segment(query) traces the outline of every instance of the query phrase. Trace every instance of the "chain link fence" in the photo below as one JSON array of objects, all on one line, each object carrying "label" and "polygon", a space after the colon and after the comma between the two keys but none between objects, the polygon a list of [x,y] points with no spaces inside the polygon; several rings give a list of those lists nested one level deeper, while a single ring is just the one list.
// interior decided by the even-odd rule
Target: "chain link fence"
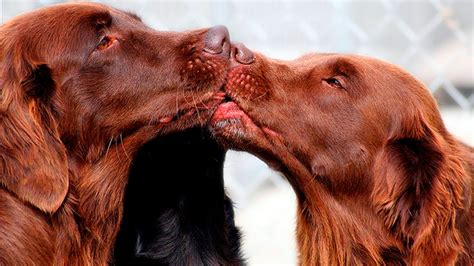
[{"label": "chain link fence", "polygon": [[[438,100],[445,123],[452,133],[467,143],[474,145],[474,131],[473,14],[473,2],[469,0],[417,0],[405,1],[371,0],[349,1],[339,0],[317,1],[152,1],[148,0],[128,1],[115,1],[105,0],[100,2],[138,13],[148,25],[160,30],[184,30],[222,24],[228,26],[232,40],[245,43],[247,47],[275,58],[292,59],[308,52],[329,52],[356,53],[376,57],[400,65],[426,84]],[[227,187],[237,205],[237,218],[247,234],[245,248],[250,264],[295,264],[295,258],[293,233],[294,197],[284,179],[266,167],[264,163],[245,153],[229,152],[225,169]],[[2,22],[22,12],[63,1],[36,1],[22,0],[18,1],[2,0],[0,7]]]}]

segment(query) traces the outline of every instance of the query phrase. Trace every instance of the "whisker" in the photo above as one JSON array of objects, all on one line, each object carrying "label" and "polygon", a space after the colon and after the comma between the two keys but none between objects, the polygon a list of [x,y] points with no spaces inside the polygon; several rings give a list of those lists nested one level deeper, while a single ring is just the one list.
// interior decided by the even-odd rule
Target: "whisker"
[{"label": "whisker", "polygon": [[131,159],[126,150],[123,143],[122,133],[119,134],[121,135],[119,135],[122,148],[126,156],[129,161],[130,163],[131,161]]},{"label": "whisker", "polygon": [[[117,158],[118,159],[120,160],[120,155],[117,148],[115,149]],[[114,140],[115,146],[118,146],[117,139],[117,137],[114,137]]]},{"label": "whisker", "polygon": [[194,108],[196,109],[196,113],[199,120],[201,120],[201,118],[200,114],[199,109],[194,96],[195,96],[193,91],[191,91],[193,102]]},{"label": "whisker", "polygon": [[105,157],[106,159],[108,154],[108,153],[111,146],[112,142],[114,138],[115,137],[112,137],[109,142],[106,150]]},{"label": "whisker", "polygon": [[268,91],[265,92],[265,93],[253,99],[253,100],[257,100],[267,95],[268,93]]},{"label": "whisker", "polygon": [[149,120],[148,125],[149,126],[153,125],[154,123],[158,121],[158,119],[154,116],[152,115]]}]

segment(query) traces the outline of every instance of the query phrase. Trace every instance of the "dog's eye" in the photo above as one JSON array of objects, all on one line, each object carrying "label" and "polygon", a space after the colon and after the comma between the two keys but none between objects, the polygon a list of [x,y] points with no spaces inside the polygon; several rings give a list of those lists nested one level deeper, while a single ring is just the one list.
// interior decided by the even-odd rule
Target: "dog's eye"
[{"label": "dog's eye", "polygon": [[117,39],[113,37],[109,36],[104,36],[100,41],[96,48],[98,50],[104,50],[110,47],[117,42]]},{"label": "dog's eye", "polygon": [[325,82],[334,87],[341,88],[343,88],[342,84],[338,79],[334,78],[328,78],[323,80],[325,81]]}]

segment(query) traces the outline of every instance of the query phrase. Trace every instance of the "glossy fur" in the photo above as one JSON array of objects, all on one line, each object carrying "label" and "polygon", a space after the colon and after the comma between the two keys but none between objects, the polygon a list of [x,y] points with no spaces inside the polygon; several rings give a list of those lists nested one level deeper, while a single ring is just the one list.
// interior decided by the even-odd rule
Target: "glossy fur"
[{"label": "glossy fur", "polygon": [[[112,247],[120,226],[124,193],[131,165],[137,151],[147,142],[157,137],[204,124],[222,98],[215,96],[223,84],[229,63],[228,59],[220,56],[203,53],[203,45],[206,29],[181,33],[156,31],[147,27],[136,16],[98,4],[85,3],[81,4],[63,4],[37,10],[17,17],[3,24],[0,31],[0,265],[104,265],[110,262]],[[217,195],[223,196],[221,180],[216,176]]]},{"label": "glossy fur", "polygon": [[351,55],[329,54],[311,54],[293,61],[273,60],[260,55],[252,66],[236,66],[229,74],[225,90],[232,102],[221,105],[214,115],[212,126],[215,136],[228,147],[250,151],[284,173],[292,185],[298,197],[297,234],[300,263],[307,265],[474,265],[474,214],[472,199],[474,158],[473,149],[461,143],[448,133],[442,121],[435,101],[425,86],[400,68],[375,59]]}]

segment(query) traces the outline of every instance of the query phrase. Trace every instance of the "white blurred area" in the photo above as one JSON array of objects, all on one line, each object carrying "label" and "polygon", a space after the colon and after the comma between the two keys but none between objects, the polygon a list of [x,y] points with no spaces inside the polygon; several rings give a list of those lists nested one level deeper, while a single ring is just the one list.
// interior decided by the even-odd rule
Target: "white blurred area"
[{"label": "white blurred area", "polygon": [[[275,58],[292,59],[310,51],[356,53],[372,56],[400,65],[425,83],[438,100],[444,121],[451,133],[461,140],[474,146],[474,137],[473,6],[472,0],[413,0],[403,1],[373,0],[345,1],[341,0],[313,1],[157,1],[149,0],[127,1],[110,1],[99,1],[123,9],[136,12],[149,25],[160,30],[183,30],[222,24],[228,26],[233,41],[243,42],[250,48]],[[296,204],[294,193],[284,178],[272,171],[262,162],[247,153],[230,151],[227,156],[225,170],[227,190],[235,202],[236,222],[243,232],[244,252],[250,265],[296,265],[296,246],[294,237]],[[24,11],[63,1],[2,0],[0,7],[2,22]]]}]

